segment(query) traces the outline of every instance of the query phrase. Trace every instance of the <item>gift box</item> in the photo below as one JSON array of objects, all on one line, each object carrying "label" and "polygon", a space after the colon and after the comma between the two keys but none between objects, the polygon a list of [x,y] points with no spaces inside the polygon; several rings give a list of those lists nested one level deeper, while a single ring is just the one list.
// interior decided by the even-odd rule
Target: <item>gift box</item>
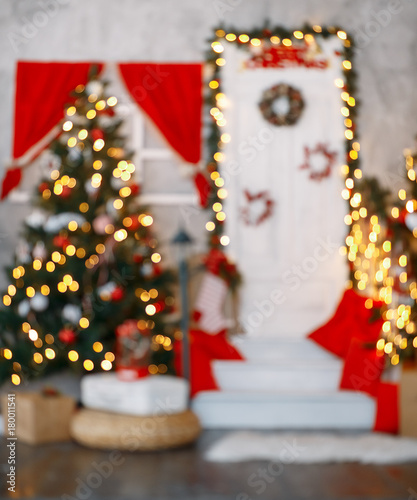
[{"label": "gift box", "polygon": [[[15,414],[16,436],[18,441],[33,445],[54,442],[70,441],[70,422],[76,407],[76,403],[74,399],[65,395],[57,394],[46,395],[42,393],[26,392],[17,392],[15,398]],[[6,395],[2,400],[2,410],[5,426],[5,435],[8,435],[7,423],[7,415],[8,399]]]},{"label": "gift box", "polygon": [[121,414],[141,416],[164,415],[179,413],[186,411],[188,406],[189,384],[185,379],[166,375],[153,375],[133,381],[122,381],[116,373],[98,373],[84,376],[81,382],[81,402],[86,408]]},{"label": "gift box", "polygon": [[400,434],[404,436],[417,437],[417,368],[414,364],[410,366],[405,364],[402,369],[400,384]]}]

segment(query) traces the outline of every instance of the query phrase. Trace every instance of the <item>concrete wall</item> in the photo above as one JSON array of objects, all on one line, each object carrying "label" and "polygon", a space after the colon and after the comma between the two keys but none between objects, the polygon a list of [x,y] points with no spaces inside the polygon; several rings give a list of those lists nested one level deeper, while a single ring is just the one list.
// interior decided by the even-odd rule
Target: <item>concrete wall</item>
[{"label": "concrete wall", "polygon": [[[404,148],[413,145],[417,129],[417,0],[175,0],[0,0],[0,86],[1,90],[0,137],[0,153],[1,169],[10,155],[15,65],[17,60],[177,61],[202,61],[209,37],[214,27],[223,24],[249,29],[262,25],[267,18],[271,23],[296,28],[306,22],[313,24],[339,25],[357,37],[358,49],[355,64],[359,74],[358,96],[362,104],[359,121],[361,140],[363,169],[367,175],[377,175],[386,183],[397,188],[401,183],[401,155]],[[21,219],[29,208],[23,204],[5,202],[0,207],[0,265],[9,261]],[[166,230],[174,226],[166,213],[160,217],[159,232],[166,236]],[[204,217],[196,216],[193,223],[195,234],[202,244],[203,232],[198,228],[204,221]],[[178,189],[182,189],[182,179],[178,176]],[[25,182],[29,182],[32,174],[28,174]]]}]

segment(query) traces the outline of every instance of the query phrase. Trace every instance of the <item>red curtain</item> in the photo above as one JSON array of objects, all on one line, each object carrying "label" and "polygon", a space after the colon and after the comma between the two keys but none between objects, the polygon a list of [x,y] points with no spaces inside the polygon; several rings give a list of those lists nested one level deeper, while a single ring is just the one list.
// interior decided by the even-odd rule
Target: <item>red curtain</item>
[{"label": "red curtain", "polygon": [[[382,327],[383,319],[372,321],[373,310],[366,307],[367,297],[361,296],[353,288],[345,291],[333,317],[325,324],[310,334],[309,338],[345,361],[340,385],[340,389],[361,391],[369,394],[375,398],[377,410],[374,425],[374,431],[398,432],[398,398],[396,385],[384,383],[381,379],[385,363],[383,358],[378,355],[376,345]],[[373,307],[381,307],[383,303],[374,301]]]},{"label": "red curtain", "polygon": [[[75,63],[19,62],[17,67],[16,82],[13,160],[3,180],[1,199],[5,198],[10,191],[19,184],[22,176],[21,168],[35,158],[49,143],[58,132],[54,128],[64,116],[64,106],[73,102],[69,94],[77,85],[86,83],[92,63]],[[122,63],[120,67],[120,72],[128,90],[136,102],[155,124],[172,147],[188,163],[198,163],[201,157],[202,97],[202,64],[180,64]],[[211,187],[205,176],[196,170],[195,180],[201,206],[206,206]],[[102,70],[103,64],[98,64],[98,70]]]},{"label": "red curtain", "polygon": [[[38,62],[19,62],[17,66],[15,99],[13,157],[12,165],[7,171],[3,181],[1,198],[3,199],[11,190],[19,184],[21,177],[21,172],[20,168],[35,158],[48,144],[45,138],[52,139],[54,128],[64,116],[64,106],[74,101],[68,94],[79,84],[86,84],[91,66],[95,63],[84,62],[80,63]],[[103,64],[98,64],[98,70],[101,71]]]},{"label": "red curtain", "polygon": [[175,151],[188,163],[199,163],[201,156],[201,124],[202,102],[202,64],[174,64],[124,63],[119,65],[121,75],[132,97],[155,124]]}]

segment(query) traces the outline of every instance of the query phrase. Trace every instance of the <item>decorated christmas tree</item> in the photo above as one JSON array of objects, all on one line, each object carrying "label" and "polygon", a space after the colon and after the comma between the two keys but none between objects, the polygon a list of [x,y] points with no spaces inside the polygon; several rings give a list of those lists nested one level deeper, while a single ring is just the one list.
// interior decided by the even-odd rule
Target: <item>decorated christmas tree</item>
[{"label": "decorated christmas tree", "polygon": [[66,107],[61,132],[48,151],[51,167],[47,177],[38,186],[34,199],[35,208],[26,220],[13,265],[7,271],[10,286],[3,295],[4,306],[0,312],[0,381],[10,376],[16,386],[26,377],[49,372],[68,365],[81,371],[110,370],[114,367],[127,368],[140,365],[142,372],[159,373],[171,372],[175,326],[170,320],[173,304],[173,275],[161,268],[161,256],[157,250],[157,240],[151,235],[152,216],[135,202],[140,187],[133,181],[135,167],[131,160],[133,154],[124,148],[124,139],[120,132],[121,121],[116,114],[117,98],[106,95],[106,84],[93,75],[86,86],[80,85],[75,89],[71,105]]},{"label": "decorated christmas tree", "polygon": [[417,307],[416,303],[417,295],[417,180],[416,176],[417,162],[417,153],[406,149],[405,158],[406,186],[398,191],[397,199],[390,211],[388,219],[389,234],[391,242],[388,246],[390,251],[389,261],[387,265],[388,273],[385,283],[385,287],[391,298],[383,313],[383,337],[379,342],[378,347],[388,355],[392,364],[398,364],[401,358],[412,356],[415,352],[413,348],[417,348],[417,331],[416,327],[417,315]]}]

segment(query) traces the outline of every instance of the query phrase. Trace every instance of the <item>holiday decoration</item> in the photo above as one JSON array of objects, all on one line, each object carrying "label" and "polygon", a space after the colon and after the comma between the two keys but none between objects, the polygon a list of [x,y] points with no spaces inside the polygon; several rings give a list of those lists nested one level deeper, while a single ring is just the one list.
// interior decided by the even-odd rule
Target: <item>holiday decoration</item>
[{"label": "holiday decoration", "polygon": [[85,408],[104,411],[115,412],[128,415],[147,416],[170,413],[179,413],[187,410],[188,403],[189,385],[185,379],[168,375],[163,377],[151,376],[134,380],[120,380],[120,372],[114,373],[101,373],[85,375],[81,382],[81,402]]},{"label": "holiday decoration", "polygon": [[[215,360],[232,360],[241,361],[244,359],[238,350],[229,341],[226,330],[219,331],[215,334],[206,332],[198,329],[192,329],[190,332],[190,350],[191,368],[190,373],[191,395],[194,396],[201,391],[211,391],[219,389],[214,376],[211,363]],[[177,343],[175,348],[176,352],[175,364],[177,373],[182,374],[182,353],[181,344]]]},{"label": "holiday decoration", "polygon": [[76,339],[76,335],[74,331],[70,328],[64,328],[58,332],[58,337],[61,342],[65,344],[73,344]]},{"label": "holiday decoration", "polygon": [[386,363],[382,352],[377,347],[383,321],[373,308],[382,308],[382,303],[376,303],[370,298],[361,296],[354,289],[348,289],[344,294],[333,317],[325,324],[310,334],[310,338],[326,349],[344,360],[343,370],[340,385],[341,389],[365,392],[376,399],[376,406],[377,410],[374,425],[374,431],[392,432],[396,433],[398,429],[398,410],[397,389],[395,385],[383,382],[381,378]]},{"label": "holiday decoration", "polygon": [[[154,374],[171,372],[174,335],[176,327],[167,316],[174,309],[173,289],[174,277],[161,266],[155,238],[151,235],[152,217],[146,210],[138,206],[132,193],[139,192],[133,177],[135,169],[131,152],[124,149],[124,140],[119,131],[121,121],[118,115],[116,97],[106,95],[106,85],[92,74],[89,85],[79,84],[73,93],[56,137],[50,146],[48,158],[55,158],[51,169],[36,189],[36,207],[26,219],[24,237],[25,245],[20,247],[14,265],[7,270],[10,284],[3,296],[3,307],[0,312],[0,380],[10,376],[16,386],[24,379],[70,365],[82,371],[111,370],[115,365],[131,364],[129,356],[136,361],[141,360],[143,371]],[[124,345],[119,364],[115,353],[116,333],[121,334],[128,318],[135,327],[135,345]],[[148,357],[141,354],[145,343]],[[121,180],[115,188],[112,178]],[[133,257],[141,254],[140,263]]]},{"label": "holiday decoration", "polygon": [[385,257],[382,263],[385,273],[380,273],[375,276],[375,281],[379,283],[378,291],[385,304],[382,315],[384,321],[382,329],[382,337],[378,342],[378,350],[390,359],[391,364],[396,365],[403,359],[409,357],[414,358],[417,347],[417,309],[416,305],[417,293],[417,231],[416,227],[417,205],[417,152],[405,150],[405,170],[407,174],[407,186],[398,191],[398,197],[390,211],[387,207],[384,221],[385,231],[381,227],[380,234],[385,235],[386,240],[382,242],[380,251]]},{"label": "holiday decoration", "polygon": [[[242,208],[241,213],[245,224],[250,225],[257,226],[261,224],[270,217],[272,216],[275,203],[271,198],[269,192],[265,191],[254,194],[251,194],[248,190],[244,190],[244,194],[247,202],[247,206]],[[253,206],[257,206],[258,210]]]},{"label": "holiday decoration", "polygon": [[[70,423],[76,408],[76,401],[71,397],[57,393],[57,391],[47,389],[39,393],[37,392],[18,392],[15,397],[16,417],[16,437],[20,442],[32,445],[37,445],[55,442],[64,442],[70,440]],[[2,410],[4,414],[8,413],[6,396],[3,400]]]},{"label": "holiday decoration", "polygon": [[[284,83],[280,83],[264,91],[262,95],[262,98],[259,104],[259,108],[265,120],[273,125],[277,126],[294,125],[299,119],[304,107],[304,103],[300,91]],[[279,104],[282,104],[283,110],[277,109]]]},{"label": "holiday decoration", "polygon": [[[305,161],[299,168],[301,170],[305,169],[309,171],[309,175],[310,179],[316,181],[320,181],[325,178],[330,176],[332,169],[335,165],[337,154],[336,152],[330,152],[326,144],[319,143],[313,148],[306,146],[304,148]],[[323,159],[323,166],[318,169],[314,167],[314,158],[320,155]]]},{"label": "holiday decoration", "polygon": [[[325,56],[321,53],[320,49],[315,39],[311,37],[305,37],[306,45],[296,46],[291,44],[279,45],[278,37],[274,37],[275,45],[271,44],[270,46],[266,47],[258,53],[254,52],[253,56],[246,62],[245,66],[250,69],[257,68],[285,68],[304,67],[318,69],[326,69],[328,66],[328,61]],[[301,32],[297,32],[299,41]],[[263,35],[267,35],[266,31]]]},{"label": "holiday decoration", "polygon": [[228,321],[224,318],[223,311],[224,303],[227,292],[227,286],[225,281],[219,277],[207,271],[204,277],[195,304],[194,320],[197,320],[199,325],[202,330],[210,334],[218,333],[226,327]]},{"label": "holiday decoration", "polygon": [[[234,258],[242,277],[239,306],[239,322],[252,335],[284,330],[290,335],[300,336],[309,334],[313,324],[318,325],[327,319],[336,305],[336,298],[345,288],[348,263],[333,250],[329,259],[316,261],[314,272],[307,271],[308,281],[292,272],[303,262],[310,262],[319,244],[331,234],[335,247],[344,245],[343,220],[349,209],[344,200],[349,200],[346,185],[354,187],[355,182],[362,174],[358,167],[359,145],[355,133],[356,101],[352,94],[355,81],[355,73],[352,62],[352,40],[342,28],[314,25],[292,30],[277,26],[247,32],[230,27],[219,27],[212,39],[208,62],[207,109],[212,125],[208,141],[209,147],[208,169],[212,183],[212,193],[208,204],[212,211],[212,218],[206,225],[211,246],[225,251]],[[284,298],[277,304],[271,304],[273,312],[267,315],[257,311],[255,305],[271,300],[268,295],[278,290]],[[299,169],[306,163],[305,146],[309,147],[309,165],[305,171]],[[312,296],[317,297],[317,303],[308,314]],[[320,295],[313,294],[319,288],[324,290]],[[318,223],[326,217],[326,225]],[[330,281],[328,276],[335,276],[336,280]],[[258,235],[254,239],[254,226]]]},{"label": "holiday decoration", "polygon": [[119,373],[121,380],[130,380],[149,375],[148,368],[150,361],[150,331],[146,327],[140,327],[136,320],[127,320],[116,329],[117,341],[117,346],[116,350],[117,356],[117,364],[116,368]]}]

